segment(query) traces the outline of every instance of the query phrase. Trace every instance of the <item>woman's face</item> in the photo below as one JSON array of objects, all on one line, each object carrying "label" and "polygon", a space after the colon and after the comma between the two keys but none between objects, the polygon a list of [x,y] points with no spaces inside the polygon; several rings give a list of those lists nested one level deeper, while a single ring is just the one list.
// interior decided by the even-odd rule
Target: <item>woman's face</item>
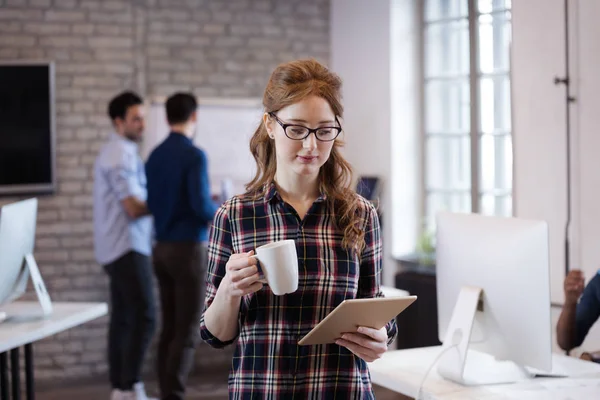
[{"label": "woman's face", "polygon": [[334,113],[326,99],[316,96],[309,96],[301,101],[283,108],[275,113],[274,117],[264,114],[264,121],[269,135],[275,142],[277,165],[277,170],[287,175],[291,173],[303,176],[316,176],[329,157],[334,141],[322,141],[317,139],[315,132],[311,132],[307,137],[301,140],[293,140],[287,136],[281,124],[286,125],[290,124],[298,126],[289,126],[286,132],[291,136],[297,135],[301,137],[305,131],[302,127],[313,129],[323,128],[318,134],[324,138],[332,137],[337,134],[337,130],[328,130],[324,128],[338,126]]}]

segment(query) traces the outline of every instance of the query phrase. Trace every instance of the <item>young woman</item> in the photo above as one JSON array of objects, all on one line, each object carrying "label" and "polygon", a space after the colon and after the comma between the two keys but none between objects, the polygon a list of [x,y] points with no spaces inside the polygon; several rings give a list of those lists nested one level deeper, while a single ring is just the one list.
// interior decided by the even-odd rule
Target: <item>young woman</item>
[{"label": "young woman", "polygon": [[[380,289],[382,254],[379,224],[375,208],[351,189],[351,167],[340,154],[341,79],[315,60],[301,60],[280,65],[273,73],[264,93],[265,114],[249,145],[257,165],[257,174],[247,186],[247,194],[231,198],[217,211],[209,240],[209,263],[205,309],[201,325],[201,338],[214,347],[223,347],[237,340],[229,382],[230,399],[276,398],[319,399],[374,399],[367,363],[381,357],[396,334],[395,322],[391,321],[380,331],[363,327],[343,335],[334,345],[298,346],[298,341],[345,299],[382,297]],[[253,250],[261,245],[284,239],[295,239],[299,268],[299,285],[297,292],[276,297],[267,286],[260,282]]]}]

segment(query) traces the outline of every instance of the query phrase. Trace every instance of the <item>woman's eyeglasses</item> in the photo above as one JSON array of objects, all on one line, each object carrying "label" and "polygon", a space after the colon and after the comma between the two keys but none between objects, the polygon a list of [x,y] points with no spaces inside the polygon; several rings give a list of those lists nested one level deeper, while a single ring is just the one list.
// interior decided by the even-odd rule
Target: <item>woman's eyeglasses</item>
[{"label": "woman's eyeglasses", "polygon": [[[308,137],[312,133],[314,133],[317,140],[326,142],[335,140],[341,132],[342,130],[341,126],[322,127],[311,129],[302,125],[288,124],[284,123],[276,116],[274,112],[270,112],[269,115],[276,120],[283,129],[285,134],[289,139],[296,140],[303,140]],[[338,125],[341,125],[336,116],[335,120]]]}]

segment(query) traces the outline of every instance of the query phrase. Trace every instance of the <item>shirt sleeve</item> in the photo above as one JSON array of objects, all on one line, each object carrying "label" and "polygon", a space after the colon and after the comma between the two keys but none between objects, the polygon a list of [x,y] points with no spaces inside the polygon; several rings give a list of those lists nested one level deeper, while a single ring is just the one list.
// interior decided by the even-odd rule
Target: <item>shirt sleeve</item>
[{"label": "shirt sleeve", "polygon": [[[367,211],[367,221],[365,231],[365,247],[361,255],[360,266],[360,272],[358,294],[358,298],[365,298],[384,297],[381,288],[381,281],[383,254],[379,218],[373,205],[369,204]],[[395,339],[397,334],[397,327],[395,318],[386,324],[386,328],[388,337],[388,345],[392,343]]]},{"label": "shirt sleeve", "polygon": [[575,331],[576,337],[575,348],[582,344],[590,329],[600,316],[600,271],[592,279],[585,288],[581,298],[576,308],[576,324]]},{"label": "shirt sleeve", "polygon": [[198,218],[205,223],[209,223],[213,218],[217,208],[211,197],[206,155],[200,150],[196,159],[188,172],[187,181],[188,179],[189,197],[190,205]]},{"label": "shirt sleeve", "polygon": [[222,348],[234,342],[236,338],[226,342],[224,342],[215,337],[208,329],[205,324],[204,314],[214,300],[218,288],[226,272],[226,264],[233,252],[230,226],[226,209],[224,205],[217,210],[213,223],[210,229],[208,251],[208,266],[206,284],[206,296],[204,304],[204,309],[200,324],[200,332],[202,340],[214,348]]},{"label": "shirt sleeve", "polygon": [[122,149],[118,149],[120,150],[114,153],[105,167],[105,174],[109,186],[116,195],[119,201],[128,197],[138,195],[136,190],[138,185],[137,176],[137,160],[135,156],[126,152]]}]

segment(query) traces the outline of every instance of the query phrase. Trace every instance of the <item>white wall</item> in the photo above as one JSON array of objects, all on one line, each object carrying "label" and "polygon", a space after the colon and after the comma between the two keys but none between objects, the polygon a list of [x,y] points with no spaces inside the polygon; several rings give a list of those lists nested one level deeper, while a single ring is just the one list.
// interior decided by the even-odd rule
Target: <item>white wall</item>
[{"label": "white wall", "polygon": [[[554,76],[564,76],[565,62],[563,40],[563,0],[533,0],[513,3],[512,77],[512,117],[513,121],[515,216],[545,220],[549,223],[550,235],[551,283],[553,300],[562,301],[562,280],[564,268],[564,229],[566,218],[566,192],[565,111],[564,88],[553,84]],[[544,10],[544,18],[540,14],[540,10]]]},{"label": "white wall", "polygon": [[[374,2],[361,0],[331,0],[331,67],[343,79],[344,126],[346,146],[344,153],[355,169],[356,175],[376,175],[382,178],[384,186],[382,196],[384,255],[384,283],[392,286],[395,272],[395,263],[391,254],[405,254],[413,250],[417,230],[418,210],[417,186],[418,181],[416,168],[418,152],[417,116],[414,108],[418,101],[411,97],[417,81],[411,77],[417,72],[415,66],[414,44],[408,34],[412,27],[413,0],[379,0]],[[402,170],[402,177],[392,181],[392,171]],[[402,23],[397,18],[392,26],[392,13],[401,16],[406,23]],[[405,79],[393,79],[401,76]],[[398,34],[391,35],[392,30]],[[398,51],[391,52],[392,47]]]},{"label": "white wall", "polygon": [[[576,48],[578,55],[576,88],[577,101],[575,105],[578,140],[577,154],[574,160],[579,172],[578,186],[579,226],[579,242],[574,244],[579,248],[580,264],[586,272],[586,278],[590,279],[600,267],[600,117],[600,40],[600,23],[600,1],[580,0],[572,3],[578,8],[576,15],[577,19],[575,32],[579,43]],[[597,348],[600,349],[600,333],[597,337]]]}]

